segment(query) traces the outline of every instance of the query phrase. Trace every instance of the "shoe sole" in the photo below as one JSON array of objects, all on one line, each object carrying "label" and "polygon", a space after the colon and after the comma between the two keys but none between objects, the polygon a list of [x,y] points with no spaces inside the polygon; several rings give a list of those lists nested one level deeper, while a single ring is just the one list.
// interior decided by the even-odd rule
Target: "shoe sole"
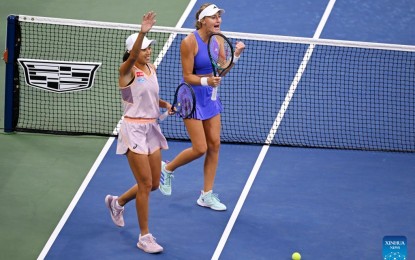
[{"label": "shoe sole", "polygon": [[145,250],[143,247],[142,248],[138,242],[137,247],[147,253],[154,254],[160,253],[163,252],[163,249],[159,250],[160,251],[155,251],[153,252]]}]

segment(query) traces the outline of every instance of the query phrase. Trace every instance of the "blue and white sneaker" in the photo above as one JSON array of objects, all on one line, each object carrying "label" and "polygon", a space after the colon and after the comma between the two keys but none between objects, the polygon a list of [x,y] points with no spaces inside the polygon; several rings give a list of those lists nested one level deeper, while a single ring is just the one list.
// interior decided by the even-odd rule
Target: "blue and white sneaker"
[{"label": "blue and white sneaker", "polygon": [[159,189],[163,195],[170,196],[172,192],[172,189],[171,180],[174,176],[173,177],[173,172],[168,172],[165,168],[165,167],[168,162],[162,161],[161,164],[161,172]]},{"label": "blue and white sneaker", "polygon": [[219,201],[218,194],[215,194],[211,192],[213,191],[206,192],[201,191],[201,194],[197,202],[198,205],[204,207],[208,207],[214,210],[219,211],[223,211],[227,209],[225,205]]}]

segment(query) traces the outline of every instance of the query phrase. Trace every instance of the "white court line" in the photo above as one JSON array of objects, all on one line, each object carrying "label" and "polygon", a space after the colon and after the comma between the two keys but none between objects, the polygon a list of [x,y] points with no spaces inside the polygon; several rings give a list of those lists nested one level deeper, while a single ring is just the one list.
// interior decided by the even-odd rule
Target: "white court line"
[{"label": "white court line", "polygon": [[95,173],[113,142],[115,138],[111,136],[108,140],[96,160],[83,182],[72,200],[61,219],[48,240],[40,254],[37,259],[41,260],[45,258],[50,249],[72,212]]},{"label": "white court line", "polygon": [[[39,260],[43,260],[46,256],[55,241],[68,219],[81,197],[95,173],[111,146],[115,139],[114,137],[110,137],[107,141],[99,155],[87,175],[74,197],[65,212],[42,250],[37,259]],[[188,5],[178,22],[175,28],[180,28],[183,24],[195,4],[196,4],[197,0],[191,0]],[[161,61],[160,54],[155,62],[157,66]],[[117,126],[114,130],[114,132],[118,132],[120,121]],[[171,44],[175,36],[170,38],[171,42],[165,44]]]},{"label": "white court line", "polygon": [[[255,179],[274,137],[282,120],[299,82],[300,82],[302,75],[313,52],[315,44],[311,44],[308,48],[299,67],[295,77],[292,82],[288,92],[271,129],[270,130],[264,146],[263,146],[249,177],[233,211],[226,227],[212,257],[213,260],[218,260],[227,241],[231,231],[241,210],[243,205]],[[330,0],[313,37],[315,39],[319,38],[324,27],[335,3],[335,0]]]}]

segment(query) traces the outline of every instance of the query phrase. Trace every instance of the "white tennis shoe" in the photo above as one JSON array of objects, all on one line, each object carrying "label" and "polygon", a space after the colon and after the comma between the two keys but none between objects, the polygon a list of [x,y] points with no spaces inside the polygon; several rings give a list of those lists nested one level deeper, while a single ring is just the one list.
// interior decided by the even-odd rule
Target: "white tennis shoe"
[{"label": "white tennis shoe", "polygon": [[137,242],[137,247],[148,253],[159,253],[163,251],[163,247],[162,247],[156,242],[156,238],[153,237],[152,234],[149,233],[143,236],[142,237],[140,233],[138,244]]},{"label": "white tennis shoe", "polygon": [[198,200],[197,199],[197,204],[203,207],[208,207],[214,210],[219,211],[223,211],[227,209],[227,207],[222,203],[220,201],[217,194],[212,193],[212,191],[206,192],[201,191],[201,194]]},{"label": "white tennis shoe", "polygon": [[110,212],[110,215],[115,225],[122,227],[125,225],[123,217],[124,209],[124,207],[119,208],[118,206],[117,208],[116,202],[118,201],[118,197],[117,196],[107,195],[105,198],[105,203]]}]

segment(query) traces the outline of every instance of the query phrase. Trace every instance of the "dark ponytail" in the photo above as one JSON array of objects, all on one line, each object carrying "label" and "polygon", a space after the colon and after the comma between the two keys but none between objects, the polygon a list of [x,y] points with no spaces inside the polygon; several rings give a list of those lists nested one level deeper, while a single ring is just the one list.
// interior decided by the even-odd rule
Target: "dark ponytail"
[{"label": "dark ponytail", "polygon": [[126,51],[123,56],[123,62],[124,62],[129,58],[130,54],[128,51]]}]

